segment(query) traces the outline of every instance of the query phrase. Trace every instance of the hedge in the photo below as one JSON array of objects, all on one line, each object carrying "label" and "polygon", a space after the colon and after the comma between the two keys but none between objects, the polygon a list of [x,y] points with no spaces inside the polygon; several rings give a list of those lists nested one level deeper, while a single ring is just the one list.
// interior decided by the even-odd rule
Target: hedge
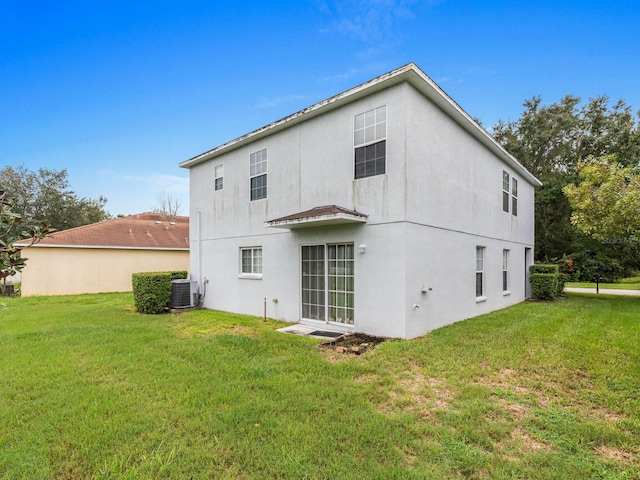
[{"label": "hedge", "polygon": [[141,313],[154,314],[163,313],[170,302],[172,284],[172,280],[179,279],[187,279],[188,271],[168,271],[166,272],[140,272],[132,274],[132,281],[135,307],[137,311]]},{"label": "hedge", "polygon": [[558,265],[552,264],[534,264],[529,267],[530,274],[559,274],[559,269]]},{"label": "hedge", "polygon": [[532,287],[532,294],[534,298],[541,300],[552,300],[558,295],[558,275],[549,273],[535,273],[530,275],[530,280]]},{"label": "hedge", "polygon": [[570,281],[571,277],[569,274],[563,273],[559,273],[558,276],[557,296],[561,295],[564,291],[565,285],[565,283]]}]

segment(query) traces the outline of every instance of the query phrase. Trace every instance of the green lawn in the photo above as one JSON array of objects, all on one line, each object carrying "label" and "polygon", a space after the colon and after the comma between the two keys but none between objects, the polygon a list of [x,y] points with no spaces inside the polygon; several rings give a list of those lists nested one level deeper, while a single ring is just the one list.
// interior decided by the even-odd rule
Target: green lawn
[{"label": "green lawn", "polygon": [[98,478],[343,479],[448,479],[579,478],[636,479],[640,477],[640,298],[575,295],[551,303],[530,302],[443,328],[415,341],[386,341],[360,358],[318,348],[318,340],[275,332],[279,323],[206,310],[175,315],[143,316],[134,312],[130,293],[87,296],[0,299],[0,479]]},{"label": "green lawn", "polygon": [[[631,277],[623,279],[616,283],[599,283],[599,288],[608,289],[638,290],[640,290],[640,277]],[[569,282],[565,285],[568,287],[572,287],[591,288],[596,289],[596,283],[590,282]]]}]

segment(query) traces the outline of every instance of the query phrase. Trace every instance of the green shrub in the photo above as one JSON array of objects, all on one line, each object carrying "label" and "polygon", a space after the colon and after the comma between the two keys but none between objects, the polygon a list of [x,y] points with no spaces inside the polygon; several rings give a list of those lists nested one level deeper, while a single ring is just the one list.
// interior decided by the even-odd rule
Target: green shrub
[{"label": "green shrub", "polygon": [[556,296],[560,296],[564,291],[565,285],[565,283],[570,281],[571,279],[571,275],[564,273],[559,273],[558,275],[558,279],[557,292]]},{"label": "green shrub", "polygon": [[163,313],[168,305],[170,300],[172,284],[172,280],[187,278],[188,271],[171,271],[167,272],[140,272],[132,274],[132,281],[135,309],[141,313],[154,314]]},{"label": "green shrub", "polygon": [[558,265],[552,264],[534,264],[529,267],[530,274],[559,274],[559,269]]},{"label": "green shrub", "polygon": [[532,273],[530,276],[530,280],[532,287],[532,294],[534,298],[541,300],[552,300],[558,295],[558,274],[548,273]]}]

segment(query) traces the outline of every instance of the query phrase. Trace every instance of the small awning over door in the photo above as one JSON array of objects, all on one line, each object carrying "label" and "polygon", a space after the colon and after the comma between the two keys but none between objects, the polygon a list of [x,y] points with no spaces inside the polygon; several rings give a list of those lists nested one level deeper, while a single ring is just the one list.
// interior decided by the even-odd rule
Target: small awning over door
[{"label": "small awning over door", "polygon": [[291,229],[335,225],[361,223],[366,223],[367,219],[367,215],[359,212],[334,205],[328,205],[314,208],[275,219],[267,221],[264,225],[270,227]]}]

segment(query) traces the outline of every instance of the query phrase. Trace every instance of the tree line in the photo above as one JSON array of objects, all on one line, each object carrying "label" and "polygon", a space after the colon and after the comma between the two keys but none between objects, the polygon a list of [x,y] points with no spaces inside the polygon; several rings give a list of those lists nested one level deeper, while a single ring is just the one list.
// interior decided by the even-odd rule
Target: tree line
[{"label": "tree line", "polygon": [[559,263],[569,273],[574,273],[583,280],[591,280],[595,275],[610,281],[640,269],[640,133],[638,126],[639,113],[634,114],[631,108],[622,99],[613,104],[605,94],[583,104],[579,97],[567,95],[558,102],[545,106],[538,95],[524,102],[524,111],[518,120],[506,122],[500,120],[493,128],[493,136],[500,143],[533,174],[544,183],[536,192],[535,207],[535,256],[538,261]]},{"label": "tree line", "polygon": [[96,199],[80,197],[70,188],[67,169],[57,170],[41,168],[36,171],[29,170],[23,165],[15,167],[9,166],[0,169],[0,190],[7,192],[13,197],[13,212],[21,217],[22,228],[29,229],[45,223],[50,229],[59,231],[98,222],[112,217],[105,209],[107,198],[101,195]]},{"label": "tree line", "polygon": [[[640,270],[640,131],[638,123],[640,112],[636,113],[622,100],[612,103],[605,94],[582,103],[579,97],[567,95],[558,102],[543,106],[540,95],[524,101],[521,117],[513,121],[499,121],[492,129],[492,134],[522,165],[543,182],[535,197],[535,256],[538,261],[559,263],[567,273],[573,273],[587,281],[597,275],[609,280]],[[45,225],[50,229],[61,231],[111,218],[105,207],[107,199],[101,195],[97,199],[78,197],[69,187],[67,170],[40,169],[32,171],[23,166],[0,168],[0,191],[9,192],[14,200],[13,211],[20,216],[23,228],[28,230]],[[165,196],[154,211],[171,216],[177,215],[181,205],[170,196]]]}]

